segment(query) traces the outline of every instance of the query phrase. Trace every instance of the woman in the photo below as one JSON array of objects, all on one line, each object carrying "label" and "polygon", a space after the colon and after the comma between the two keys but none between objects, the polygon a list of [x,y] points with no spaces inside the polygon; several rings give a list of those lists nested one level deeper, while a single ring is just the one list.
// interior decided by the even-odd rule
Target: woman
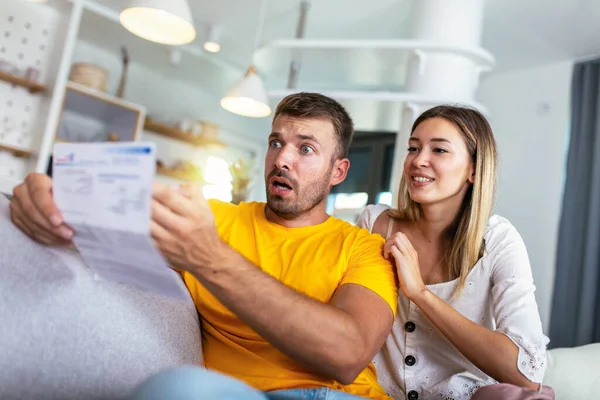
[{"label": "woman", "polygon": [[549,340],[543,333],[535,299],[531,269],[524,243],[515,228],[504,218],[492,214],[497,155],[494,137],[487,120],[477,111],[461,107],[439,106],[424,112],[413,125],[398,196],[398,208],[394,210],[384,205],[368,206],[359,219],[359,225],[385,237],[384,256],[395,262],[402,291],[399,297],[398,315],[392,333],[374,360],[380,383],[395,399],[554,399],[553,389],[541,385],[546,366],[546,346]]}]

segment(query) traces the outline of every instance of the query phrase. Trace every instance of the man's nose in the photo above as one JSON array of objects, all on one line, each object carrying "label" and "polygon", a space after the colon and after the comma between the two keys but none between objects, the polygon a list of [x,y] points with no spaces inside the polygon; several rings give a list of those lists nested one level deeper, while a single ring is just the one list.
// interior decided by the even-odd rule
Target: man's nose
[{"label": "man's nose", "polygon": [[291,166],[293,165],[293,149],[289,146],[283,146],[279,151],[275,159],[274,163],[277,168],[281,170],[287,170],[287,171],[291,170]]}]

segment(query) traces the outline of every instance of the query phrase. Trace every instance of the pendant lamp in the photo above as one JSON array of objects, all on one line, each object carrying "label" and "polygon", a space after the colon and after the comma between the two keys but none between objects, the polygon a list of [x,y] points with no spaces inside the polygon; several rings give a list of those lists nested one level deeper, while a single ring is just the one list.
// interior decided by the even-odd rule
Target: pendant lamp
[{"label": "pendant lamp", "polygon": [[250,66],[242,80],[235,85],[225,96],[220,103],[223,108],[233,113],[248,117],[268,117],[271,113],[271,109],[268,103],[268,96],[262,80],[257,73],[254,66]]},{"label": "pendant lamp", "polygon": [[196,38],[196,33],[193,22],[189,5],[187,0],[125,0],[123,10],[120,14],[120,23],[128,30],[132,33],[142,38],[153,42],[170,45],[183,45],[191,42]]},{"label": "pendant lamp", "polygon": [[207,29],[207,36],[203,46],[205,50],[212,53],[216,53],[220,51],[220,46],[219,42],[220,30],[217,26],[213,25],[209,25]]},{"label": "pendant lamp", "polygon": [[[244,77],[221,99],[220,103],[223,108],[233,113],[244,116],[257,118],[266,117],[271,114],[268,97],[264,84],[260,76],[258,75],[254,65],[251,65],[246,72]],[[262,0],[254,48],[255,52],[258,47],[264,21],[266,8],[266,0]]]}]

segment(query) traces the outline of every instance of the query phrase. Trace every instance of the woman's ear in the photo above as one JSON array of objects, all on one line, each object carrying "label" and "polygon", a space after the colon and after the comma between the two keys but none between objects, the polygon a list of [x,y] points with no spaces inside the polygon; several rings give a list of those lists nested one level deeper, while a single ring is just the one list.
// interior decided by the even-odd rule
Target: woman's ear
[{"label": "woman's ear", "polygon": [[475,175],[475,169],[473,164],[472,163],[470,168],[468,180],[472,185],[474,183]]}]

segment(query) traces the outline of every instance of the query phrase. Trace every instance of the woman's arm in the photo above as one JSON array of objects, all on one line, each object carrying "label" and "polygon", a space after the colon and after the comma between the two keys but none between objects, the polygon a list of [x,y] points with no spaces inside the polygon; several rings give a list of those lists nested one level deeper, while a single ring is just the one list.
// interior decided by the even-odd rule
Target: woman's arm
[{"label": "woman's arm", "polygon": [[488,329],[470,320],[462,315],[452,307],[427,289],[411,299],[452,344],[472,363],[489,376],[502,383],[508,383],[527,388],[537,389],[539,385],[526,378],[519,370],[517,364],[519,349],[511,339],[505,335]]},{"label": "woman's arm", "polygon": [[[542,331],[533,294],[533,285],[529,263],[524,245],[513,227],[513,232],[503,232],[499,236],[498,245],[491,248],[493,260],[492,275],[493,285],[492,294],[494,313],[498,328],[494,332],[466,318],[444,301],[428,290],[421,279],[417,253],[404,235],[396,234],[388,240],[385,249],[385,254],[394,256],[404,294],[419,307],[428,318],[457,349],[478,368],[496,380],[529,388],[537,388],[542,379],[545,368],[545,349],[546,339]],[[538,343],[537,347],[530,343]]]}]

